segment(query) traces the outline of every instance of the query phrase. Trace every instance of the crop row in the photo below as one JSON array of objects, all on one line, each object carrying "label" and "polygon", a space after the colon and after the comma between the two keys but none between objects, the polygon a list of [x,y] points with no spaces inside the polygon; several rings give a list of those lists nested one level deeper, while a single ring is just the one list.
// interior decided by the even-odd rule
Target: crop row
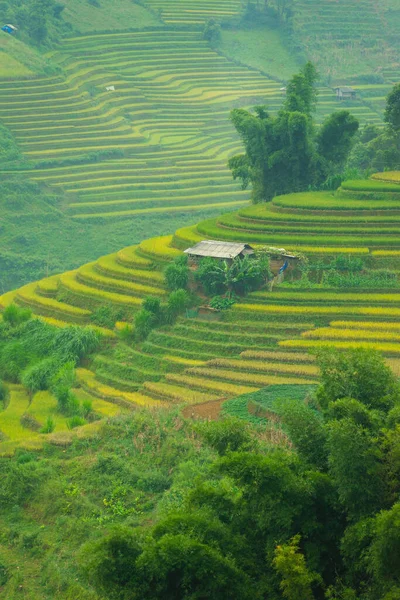
[{"label": "crop row", "polygon": [[109,386],[102,384],[96,380],[94,373],[86,369],[79,368],[77,371],[78,380],[82,387],[90,393],[98,397],[110,402],[121,405],[122,407],[131,409],[137,406],[155,407],[160,405],[160,403],[153,399],[143,394],[135,392],[135,393],[124,392]]},{"label": "crop row", "polygon": [[281,303],[304,302],[313,303],[330,302],[334,303],[365,304],[391,304],[396,305],[400,303],[400,293],[374,293],[332,292],[308,291],[285,291],[283,289],[277,292],[268,292],[262,291],[253,293],[252,297],[262,302],[272,302],[277,301]]},{"label": "crop row", "polygon": [[291,364],[298,363],[314,363],[315,361],[314,357],[310,354],[295,352],[267,351],[260,351],[248,350],[243,352],[240,356],[242,360],[253,359],[257,360],[286,362]]},{"label": "crop row", "polygon": [[[236,371],[215,368],[215,369],[210,368],[206,367],[196,367],[185,372],[195,375],[203,375],[207,379],[223,380],[224,381],[236,383],[243,383],[253,387],[262,387],[272,384],[287,383],[287,377],[281,377],[273,375],[261,375],[253,373],[244,373]],[[297,383],[313,383],[313,381],[305,379],[293,377],[290,382]]]},{"label": "crop row", "polygon": [[291,314],[306,315],[309,317],[313,315],[358,315],[364,315],[400,318],[400,309],[392,307],[388,308],[376,307],[342,306],[293,306],[287,305],[283,306],[278,304],[274,305],[252,304],[239,303],[234,306],[237,311],[250,312],[265,314],[271,313],[293,315]]},{"label": "crop row", "polygon": [[116,261],[117,255],[113,254],[99,258],[95,265],[96,270],[108,276],[116,279],[129,281],[144,282],[156,287],[163,287],[164,282],[164,278],[162,273],[158,271],[152,271],[144,269],[130,268],[123,266]]},{"label": "crop row", "polygon": [[350,328],[351,329],[341,328],[337,329],[333,327],[327,327],[304,332],[303,331],[302,337],[310,338],[325,339],[361,340],[391,341],[400,342],[400,332],[395,333],[393,332],[384,332],[384,331],[356,329]]},{"label": "crop row", "polygon": [[273,210],[265,204],[252,205],[252,206],[240,209],[238,212],[233,214],[238,216],[242,220],[241,222],[246,223],[246,220],[252,221],[269,222],[281,222],[282,224],[294,222],[301,222],[313,224],[318,223],[322,225],[330,224],[340,226],[352,223],[362,226],[369,223],[374,226],[377,223],[391,224],[400,221],[400,214],[387,216],[388,215],[370,215],[364,211],[357,215],[351,215],[341,216],[326,214],[322,211],[318,214],[308,214],[293,212],[286,212]]},{"label": "crop row", "polygon": [[[392,236],[382,235],[378,233],[374,236],[361,235],[357,236],[353,235],[349,236],[337,234],[333,235],[301,235],[301,233],[294,236],[271,233],[250,233],[219,227],[216,218],[201,222],[197,227],[197,231],[213,239],[242,240],[252,241],[270,245],[283,244],[293,246],[294,239],[296,247],[300,247],[301,244],[310,244],[320,245],[327,247],[334,245],[340,246],[340,245],[353,247],[353,244],[359,240],[359,242],[370,246],[376,246],[388,244],[393,245],[398,245],[398,236]],[[365,249],[360,249],[362,253]]]},{"label": "crop row", "polygon": [[97,369],[99,368],[121,379],[129,382],[142,383],[147,380],[153,381],[157,381],[161,378],[161,374],[158,372],[145,370],[140,366],[133,364],[125,364],[117,360],[114,360],[102,355],[97,355],[93,363],[97,374]]},{"label": "crop row", "polygon": [[318,340],[306,340],[302,339],[300,340],[284,340],[278,343],[280,346],[286,348],[294,348],[307,349],[311,351],[327,346],[332,346],[338,349],[346,349],[361,348],[373,349],[386,354],[400,354],[400,344],[380,342],[354,341]]},{"label": "crop row", "polygon": [[365,329],[387,331],[395,331],[400,333],[400,323],[394,322],[389,322],[381,321],[383,322],[365,321],[332,321],[330,324],[331,326],[336,328],[357,329]]},{"label": "crop row", "polygon": [[174,402],[194,404],[204,402],[218,398],[218,396],[203,393],[198,391],[192,390],[187,387],[180,387],[177,385],[172,385],[162,382],[146,382],[144,385],[144,389],[154,397],[168,400]]},{"label": "crop row", "polygon": [[208,362],[206,366],[207,370],[209,366],[214,367],[232,369],[239,371],[244,371],[248,373],[254,372],[261,373],[277,373],[291,375],[310,376],[317,376],[319,372],[318,368],[314,365],[298,363],[293,364],[274,362],[266,362],[262,360],[255,360],[225,359],[214,359]]},{"label": "crop row", "polygon": [[48,298],[43,296],[39,296],[36,292],[36,283],[31,283],[19,289],[16,295],[15,299],[18,304],[29,307],[36,313],[45,316],[60,318],[60,320],[70,322],[82,324],[86,323],[90,315],[90,311],[83,307],[76,307],[64,302],[58,301],[52,298]]},{"label": "crop row", "polygon": [[72,293],[79,303],[78,307],[81,303],[85,306],[97,306],[106,302],[111,304],[122,305],[133,308],[134,309],[139,307],[141,303],[141,299],[134,297],[116,293],[114,293],[90,287],[79,282],[76,278],[76,271],[74,271],[65,273],[60,276],[60,289],[64,294],[69,292]]},{"label": "crop row", "polygon": [[96,263],[90,263],[80,268],[79,268],[76,274],[77,281],[99,290],[126,295],[137,296],[150,295],[161,296],[165,295],[165,291],[161,288],[134,282],[130,282],[123,280],[111,278],[103,275],[97,271],[94,267]]}]

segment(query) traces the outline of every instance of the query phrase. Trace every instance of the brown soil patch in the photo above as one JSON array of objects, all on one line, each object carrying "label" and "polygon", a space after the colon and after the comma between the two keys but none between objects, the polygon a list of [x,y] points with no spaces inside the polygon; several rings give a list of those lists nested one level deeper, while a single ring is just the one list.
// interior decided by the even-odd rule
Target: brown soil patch
[{"label": "brown soil patch", "polygon": [[222,405],[226,398],[215,400],[207,402],[194,405],[190,405],[184,408],[182,412],[183,416],[186,418],[198,419],[217,420],[219,417]]}]

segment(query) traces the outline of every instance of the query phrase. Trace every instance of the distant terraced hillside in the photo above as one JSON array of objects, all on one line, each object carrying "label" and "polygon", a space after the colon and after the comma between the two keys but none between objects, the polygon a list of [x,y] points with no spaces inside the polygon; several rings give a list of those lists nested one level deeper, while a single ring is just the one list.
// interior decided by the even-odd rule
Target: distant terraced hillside
[{"label": "distant terraced hillside", "polygon": [[[32,179],[66,193],[66,209],[72,217],[80,220],[120,218],[151,212],[194,210],[230,206],[246,202],[248,195],[233,182],[226,165],[228,157],[240,150],[240,144],[229,118],[229,111],[234,106],[267,103],[272,110],[278,109],[282,101],[280,84],[255,71],[234,64],[211,49],[197,31],[161,29],[143,32],[93,35],[67,39],[52,57],[65,71],[66,79],[56,77],[29,82],[11,82],[0,84],[0,120],[9,127],[27,158],[36,161],[64,160],[97,152],[123,150],[125,158],[65,167],[38,168],[28,173]],[[338,108],[331,90],[322,88],[319,99],[319,118]],[[363,121],[380,123],[380,116],[368,107],[356,104],[353,112]]]},{"label": "distant terraced hillside", "polygon": [[255,245],[277,246],[304,252],[312,263],[322,270],[324,261],[339,254],[362,257],[372,269],[388,268],[400,272],[400,173],[382,173],[370,180],[345,183],[336,194],[317,192],[276,197],[272,203],[253,206],[179,230],[173,235],[149,239],[70,272],[30,284],[0,297],[0,306],[4,307],[13,302],[30,308],[38,315],[61,327],[68,323],[89,324],[93,313],[106,305],[118,311],[120,320],[114,331],[104,331],[111,343],[97,355],[89,369],[81,369],[78,374],[81,387],[90,396],[130,409],[138,405],[157,405],[217,403],[269,386],[314,384],[319,376],[314,356],[315,350],[327,344],[340,349],[361,346],[381,350],[396,373],[400,373],[400,289],[396,287],[360,289],[330,287],[325,284],[307,289],[300,282],[275,284],[271,291],[263,290],[251,294],[220,315],[220,320],[209,320],[207,314],[181,317],[175,325],[153,330],[145,342],[137,345],[118,340],[117,333],[125,322],[130,324],[145,295],[167,298],[163,271],[168,262],[181,254],[182,250],[202,239],[221,239],[250,242]]},{"label": "distant terraced hillside", "polygon": [[393,76],[399,80],[399,58],[398,25],[400,21],[400,7],[397,2],[390,0],[335,0],[296,0],[294,7],[293,26],[296,38],[300,41],[308,56],[319,65],[324,76],[331,76],[335,79],[349,77],[357,77],[364,74],[381,73],[391,81]]}]

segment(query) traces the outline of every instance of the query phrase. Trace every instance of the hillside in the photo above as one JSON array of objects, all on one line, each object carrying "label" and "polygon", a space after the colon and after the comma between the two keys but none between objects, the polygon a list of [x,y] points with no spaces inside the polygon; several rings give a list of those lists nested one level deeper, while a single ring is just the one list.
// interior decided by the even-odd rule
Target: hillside
[{"label": "hillside", "polygon": [[[172,2],[120,2],[117,9],[106,0],[96,3],[68,0],[61,16],[72,30],[44,55],[1,31],[0,42],[7,45],[7,59],[0,70],[0,121],[14,137],[21,156],[18,161],[0,163],[2,178],[17,174],[39,185],[42,196],[57,197],[60,220],[71,241],[68,247],[46,227],[36,235],[37,245],[28,247],[32,257],[30,271],[19,269],[26,260],[23,239],[32,237],[32,233],[21,222],[15,235],[0,233],[1,254],[7,256],[8,274],[2,279],[5,290],[50,273],[66,270],[124,246],[140,242],[145,234],[164,233],[245,205],[250,195],[232,180],[226,161],[240,150],[240,142],[229,118],[230,109],[266,103],[274,113],[282,104],[282,84],[298,69],[300,54],[293,53],[288,32],[271,24],[254,27],[244,22],[242,2],[196,3],[180,0]],[[361,123],[382,124],[383,98],[391,86],[389,81],[378,85],[354,82],[359,96],[350,107]],[[202,30],[205,21],[211,17],[225,24],[220,45],[214,47],[203,39]],[[319,89],[318,121],[340,107],[329,87]],[[49,246],[52,254],[51,264],[47,259]]]},{"label": "hillside", "polygon": [[21,41],[0,30],[0,80],[5,79],[25,79],[37,77],[39,75],[50,75],[58,71],[55,65],[54,65],[40,53]]},{"label": "hillside", "polygon": [[[366,181],[345,182],[337,193],[317,192],[276,197],[271,204],[256,205],[201,222],[196,226],[178,229],[174,235],[152,238],[69,272],[28,285],[0,297],[0,304],[3,308],[12,303],[29,308],[53,324],[63,327],[68,323],[104,325],[107,337],[115,341],[94,357],[90,367],[78,370],[78,382],[85,392],[108,403],[117,403],[127,407],[217,402],[252,392],[269,385],[295,384],[312,385],[319,378],[313,355],[318,348],[327,344],[338,349],[359,346],[381,350],[394,371],[399,374],[400,339],[397,322],[400,311],[399,287],[397,277],[400,248],[398,225],[399,173],[384,173]],[[145,296],[167,299],[164,275],[165,266],[186,248],[206,238],[273,246],[303,253],[308,257],[309,264],[302,277],[275,284],[272,290],[263,289],[237,301],[233,307],[211,320],[207,312],[180,317],[175,325],[154,329],[144,342],[135,344],[116,337],[126,323],[130,325]],[[4,432],[10,440],[0,445],[4,452],[24,438],[10,436],[6,422]],[[329,270],[339,254],[344,258],[344,272],[335,270],[329,279]],[[346,260],[361,265],[365,274],[347,273]],[[10,405],[0,418],[0,430],[2,419],[19,418]],[[328,278],[321,278],[325,270]]]}]

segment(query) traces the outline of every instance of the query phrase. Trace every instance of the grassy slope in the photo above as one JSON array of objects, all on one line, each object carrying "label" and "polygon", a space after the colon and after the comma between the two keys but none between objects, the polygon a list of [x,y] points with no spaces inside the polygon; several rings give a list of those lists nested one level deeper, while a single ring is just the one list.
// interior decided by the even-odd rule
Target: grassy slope
[{"label": "grassy slope", "polygon": [[285,37],[283,33],[277,29],[270,29],[266,27],[262,27],[258,29],[243,29],[223,30],[221,43],[219,47],[222,52],[227,56],[260,70],[274,77],[285,80],[290,78],[299,68],[299,64],[294,56],[288,49]]},{"label": "grassy slope", "polygon": [[88,2],[88,0],[61,0],[65,7],[63,14],[64,20],[71,24],[74,29],[83,33],[96,31],[125,30],[129,28],[134,28],[138,29],[160,25],[161,23],[150,11],[131,0],[119,0],[116,2],[113,0],[100,0],[97,6]]},{"label": "grassy slope", "polygon": [[177,214],[158,214],[140,215],[135,219],[121,222],[118,227],[110,228],[110,224],[100,223],[80,223],[63,214],[57,206],[52,206],[51,201],[45,194],[30,195],[27,205],[21,197],[19,204],[4,188],[0,193],[1,223],[3,227],[0,232],[0,292],[2,293],[49,274],[61,272],[67,269],[74,268],[89,260],[93,260],[111,251],[117,251],[127,243],[134,244],[149,236],[166,234],[178,227],[186,225],[202,217],[206,218],[219,213],[218,209],[211,209],[198,212],[194,215],[183,210]]},{"label": "grassy slope", "polygon": [[0,31],[0,78],[11,78],[15,79],[19,77],[24,77],[44,74],[54,72],[56,68],[44,57],[38,52],[24,43],[13,37],[10,34]]},{"label": "grassy slope", "polygon": [[[22,452],[12,460],[12,466],[21,484],[17,492],[10,479],[2,480],[2,496],[0,520],[0,562],[2,579],[0,596],[9,600],[24,598],[31,600],[48,600],[56,598],[60,600],[101,600],[85,580],[81,571],[78,552],[84,543],[106,533],[114,525],[136,526],[147,523],[173,502],[178,504],[181,493],[192,485],[193,480],[184,470],[203,472],[213,455],[198,439],[192,427],[175,415],[141,413],[136,417],[120,418],[107,425],[103,431],[91,441],[77,442],[70,449],[50,445],[44,454]],[[8,492],[11,502],[3,501]],[[173,486],[172,495],[167,491]]]}]

